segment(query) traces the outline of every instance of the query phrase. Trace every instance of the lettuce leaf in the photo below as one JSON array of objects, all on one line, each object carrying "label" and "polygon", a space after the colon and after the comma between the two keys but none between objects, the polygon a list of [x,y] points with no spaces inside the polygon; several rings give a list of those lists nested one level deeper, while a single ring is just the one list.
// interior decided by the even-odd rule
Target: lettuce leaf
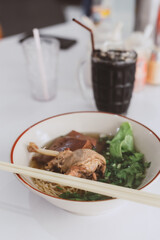
[{"label": "lettuce leaf", "polygon": [[115,136],[110,142],[110,153],[112,157],[118,158],[122,158],[122,153],[128,152],[132,152],[134,151],[134,147],[133,134],[132,129],[130,123],[126,122],[122,123],[119,130]]}]

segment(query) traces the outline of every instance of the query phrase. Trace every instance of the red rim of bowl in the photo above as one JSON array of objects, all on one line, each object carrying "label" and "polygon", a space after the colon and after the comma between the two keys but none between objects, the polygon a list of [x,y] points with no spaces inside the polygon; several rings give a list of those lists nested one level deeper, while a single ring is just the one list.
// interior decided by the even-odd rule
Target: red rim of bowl
[{"label": "red rim of bowl", "polygon": [[[158,140],[160,143],[160,139],[152,130],[141,123],[137,121],[122,115],[118,114],[110,113],[106,112],[94,111],[78,111],[76,112],[70,112],[57,115],[49,117],[38,122],[32,125],[20,134],[18,138],[15,141],[12,147],[10,157],[11,163],[14,163],[13,158],[14,149],[15,149],[17,143],[24,134],[32,128],[37,125],[43,122],[53,118],[60,117],[66,115],[78,114],[85,113],[97,113],[111,115],[115,115],[132,121],[142,126],[151,132]],[[32,186],[21,177],[21,175],[17,174],[15,174],[18,178],[21,181],[26,185],[32,189],[40,193],[48,196],[54,198],[61,200],[67,201],[80,202],[97,202],[113,200],[117,200],[117,198],[113,198],[104,200],[90,201],[78,201],[66,199],[62,199],[62,198],[55,197],[49,194],[47,194],[37,189]],[[160,173],[160,169],[159,172],[145,185],[138,190],[140,190],[146,187],[147,186],[157,178]]]}]

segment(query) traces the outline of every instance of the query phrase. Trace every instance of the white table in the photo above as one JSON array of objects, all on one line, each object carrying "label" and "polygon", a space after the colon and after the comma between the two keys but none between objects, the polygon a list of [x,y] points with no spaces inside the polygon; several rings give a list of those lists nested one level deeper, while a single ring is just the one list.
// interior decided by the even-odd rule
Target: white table
[{"label": "white table", "polygon": [[[32,193],[21,184],[13,174],[0,171],[0,239],[7,240],[29,240],[69,239],[71,240],[90,239],[94,240],[101,239],[117,240],[115,239],[132,240],[151,240],[159,240],[160,213],[160,209],[133,203],[126,201],[123,206],[108,213],[102,216],[88,217],[74,215],[55,207],[38,196]],[[80,40],[79,43],[69,50],[61,51],[59,62],[58,89],[57,97],[51,101],[47,102],[40,102],[36,101],[31,98],[26,73],[26,68],[23,54],[21,46],[18,42],[19,36],[14,36],[0,41],[0,145],[0,160],[10,162],[10,150],[15,140],[21,132],[34,123],[38,121],[56,114],[67,112],[86,110],[96,110],[95,106],[88,105],[82,96],[79,90],[77,73],[80,60],[85,53],[84,48],[84,43],[89,35],[73,23],[69,23],[47,28],[43,31],[50,33],[55,33],[60,36],[72,37]],[[159,106],[160,100],[160,86],[146,86],[143,91],[133,94],[132,101],[127,116],[132,118],[146,125],[159,135],[160,110]],[[160,181],[158,178],[150,187],[148,191],[156,193],[160,193]]]}]

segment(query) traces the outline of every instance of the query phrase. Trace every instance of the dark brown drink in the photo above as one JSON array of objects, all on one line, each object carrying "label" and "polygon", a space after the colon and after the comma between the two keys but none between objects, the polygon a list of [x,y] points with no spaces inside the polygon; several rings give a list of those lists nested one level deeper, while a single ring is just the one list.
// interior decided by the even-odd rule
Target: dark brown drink
[{"label": "dark brown drink", "polygon": [[135,77],[136,62],[137,56],[136,51],[128,51],[110,50],[106,52],[102,52],[99,50],[94,50],[92,56],[92,80],[94,96],[97,107],[99,111],[111,112],[121,114],[126,112],[129,106],[132,95]]}]

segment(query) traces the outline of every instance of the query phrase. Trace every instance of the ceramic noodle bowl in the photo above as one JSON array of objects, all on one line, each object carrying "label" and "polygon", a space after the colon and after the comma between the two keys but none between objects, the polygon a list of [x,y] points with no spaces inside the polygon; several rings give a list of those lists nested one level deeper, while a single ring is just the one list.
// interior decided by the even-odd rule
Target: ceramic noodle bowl
[{"label": "ceramic noodle bowl", "polygon": [[[137,150],[144,154],[145,161],[151,162],[151,166],[147,170],[146,175],[138,189],[145,189],[152,185],[152,182],[158,177],[160,168],[160,140],[156,134],[151,130],[145,126],[138,122],[120,115],[113,114],[109,113],[97,112],[76,112],[74,113],[69,113],[51,117],[43,120],[35,124],[24,131],[17,139],[14,144],[12,148],[11,155],[11,162],[17,164],[24,166],[28,166],[33,154],[27,151],[27,146],[29,142],[35,142],[38,146],[42,146],[55,138],[66,134],[73,130],[75,130],[81,133],[94,133],[110,135],[109,134],[115,135],[118,129],[123,122],[129,122],[132,126],[135,145],[136,150]],[[37,189],[30,178],[16,174],[17,178],[30,190],[41,197],[42,197],[54,205],[58,207],[76,214],[85,215],[95,215],[104,213],[117,207],[121,205],[127,201],[116,199],[112,199],[96,201],[76,201],[57,198],[50,195],[44,193]]]}]

